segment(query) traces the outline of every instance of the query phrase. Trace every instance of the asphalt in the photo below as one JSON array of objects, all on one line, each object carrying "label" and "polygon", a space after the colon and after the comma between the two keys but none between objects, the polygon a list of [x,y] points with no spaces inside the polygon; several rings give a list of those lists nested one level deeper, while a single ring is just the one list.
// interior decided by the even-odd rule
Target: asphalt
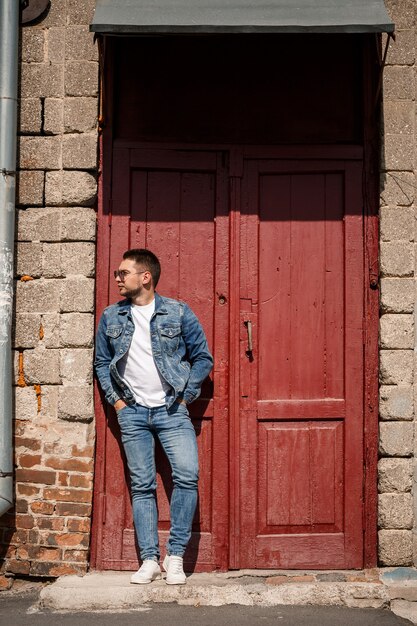
[{"label": "asphalt", "polygon": [[400,567],[357,571],[276,571],[245,570],[223,573],[191,574],[184,586],[167,585],[163,579],[147,585],[131,585],[129,572],[92,572],[84,576],[64,576],[51,583],[36,584],[30,581],[16,581],[10,590],[0,592],[0,624],[16,625],[25,624],[47,624],[49,620],[55,624],[114,624],[114,615],[121,624],[165,624],[183,626],[187,620],[196,620],[198,626],[222,624],[229,626],[251,624],[273,624],[317,626],[357,624],[366,626],[381,625],[417,624],[417,569]]}]

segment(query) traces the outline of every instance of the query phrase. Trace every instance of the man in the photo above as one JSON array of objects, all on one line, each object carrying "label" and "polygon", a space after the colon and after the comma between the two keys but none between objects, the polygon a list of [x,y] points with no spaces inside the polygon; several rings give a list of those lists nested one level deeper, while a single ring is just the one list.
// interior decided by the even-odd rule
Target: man
[{"label": "man", "polygon": [[147,249],[132,249],[124,253],[122,262],[114,273],[120,293],[125,299],[105,309],[100,320],[97,333],[95,366],[97,375],[107,401],[115,407],[130,475],[133,515],[142,563],[140,568],[131,578],[132,583],[144,584],[161,577],[159,562],[160,555],[157,530],[156,475],[154,452],[154,436],[158,438],[170,462],[174,487],[170,503],[171,527],[164,564],[167,584],[184,584],[186,580],[183,568],[183,555],[190,538],[192,523],[197,501],[198,463],[196,435],[186,406],[199,396],[202,383],[211,370],[213,362],[202,327],[194,314],[186,304],[161,296],[155,292],[161,270],[158,258]]}]

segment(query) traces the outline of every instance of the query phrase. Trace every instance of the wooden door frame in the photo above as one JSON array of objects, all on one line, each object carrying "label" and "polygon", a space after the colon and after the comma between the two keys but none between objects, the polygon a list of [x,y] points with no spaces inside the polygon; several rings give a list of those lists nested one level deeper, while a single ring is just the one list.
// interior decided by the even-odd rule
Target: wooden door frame
[{"label": "wooden door frame", "polygon": [[[364,211],[363,219],[364,235],[364,363],[364,503],[363,507],[364,523],[364,567],[374,567],[377,563],[377,472],[378,450],[378,335],[379,313],[378,268],[379,261],[378,246],[379,221],[378,216],[379,153],[378,130],[375,120],[375,97],[376,89],[375,54],[370,44],[364,48],[364,150],[359,146],[327,146],[328,158],[357,158],[361,153],[364,175],[363,193]],[[100,115],[98,191],[98,213],[95,311],[97,325],[98,315],[107,303],[107,282],[109,267],[108,226],[99,218],[109,212],[112,180],[113,122],[112,100],[113,90],[113,56],[110,49],[106,55],[106,46],[101,46],[102,65],[105,75],[101,82],[102,93],[109,94]],[[254,156],[266,156],[269,149],[276,154],[277,149],[288,158],[316,158],[319,151],[322,156],[324,146],[243,146],[236,151],[235,146],[204,144],[184,144],[184,148],[200,150],[208,149],[230,150],[232,169],[230,220],[230,283],[234,285],[239,273],[238,258],[233,260],[232,250],[237,248],[239,234],[239,222],[238,218],[240,177],[239,166],[241,149]],[[106,423],[106,411],[99,388],[95,381],[96,446],[90,555],[90,568],[101,570],[103,560],[102,529],[105,522],[105,487],[104,483]],[[238,386],[234,384],[235,393],[230,395],[230,427],[234,437],[230,439],[230,453],[235,452],[238,441],[236,418],[236,403],[239,399]],[[234,529],[239,513],[236,505],[238,501],[237,484],[231,475],[230,500],[230,528]],[[233,347],[238,329],[230,336],[229,369],[232,377],[239,357]],[[237,320],[239,301],[230,293],[230,319]],[[157,144],[159,148],[170,148],[173,144]],[[237,541],[234,534],[230,541]],[[233,568],[233,562],[229,562],[229,568]]]}]

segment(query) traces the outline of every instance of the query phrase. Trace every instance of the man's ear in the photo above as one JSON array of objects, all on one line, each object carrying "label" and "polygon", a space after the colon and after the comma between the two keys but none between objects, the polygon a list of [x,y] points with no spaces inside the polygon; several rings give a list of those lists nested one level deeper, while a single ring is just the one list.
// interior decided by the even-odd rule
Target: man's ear
[{"label": "man's ear", "polygon": [[150,271],[147,270],[143,277],[143,284],[147,285],[151,285],[152,281],[152,276],[150,272]]}]

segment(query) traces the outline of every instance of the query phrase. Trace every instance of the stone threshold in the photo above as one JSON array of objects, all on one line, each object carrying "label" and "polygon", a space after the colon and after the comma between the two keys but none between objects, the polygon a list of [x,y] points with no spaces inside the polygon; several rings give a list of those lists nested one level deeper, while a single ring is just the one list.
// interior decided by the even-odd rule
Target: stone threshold
[{"label": "stone threshold", "polygon": [[91,572],[83,576],[63,576],[41,590],[37,611],[47,610],[59,612],[76,611],[131,611],[150,603],[175,603],[193,606],[219,606],[227,604],[237,604],[251,606],[305,605],[340,606],[363,608],[387,608],[417,624],[417,569],[400,567],[363,570],[336,571],[242,570],[223,573],[199,573],[189,575],[185,586],[166,585],[165,580],[155,581],[148,585],[130,585],[130,572]]}]

